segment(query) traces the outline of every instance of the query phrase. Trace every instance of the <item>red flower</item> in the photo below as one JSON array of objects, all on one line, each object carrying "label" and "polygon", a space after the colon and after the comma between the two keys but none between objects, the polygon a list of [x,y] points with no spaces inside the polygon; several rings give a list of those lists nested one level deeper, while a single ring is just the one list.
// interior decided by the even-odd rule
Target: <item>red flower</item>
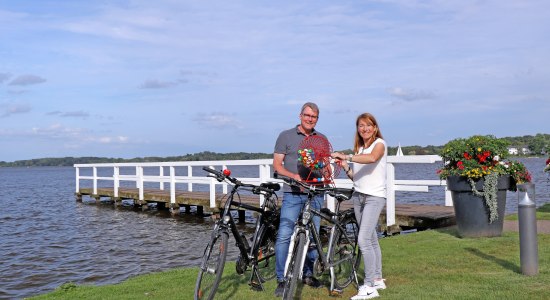
[{"label": "red flower", "polygon": [[466,160],[470,160],[472,157],[468,152],[464,152],[464,154],[463,155]]},{"label": "red flower", "polygon": [[461,170],[465,169],[464,168],[463,162],[461,161],[460,160],[457,164],[457,167]]},{"label": "red flower", "polygon": [[486,156],[485,156],[481,154],[477,154],[478,159],[480,163],[484,163],[486,160]]}]

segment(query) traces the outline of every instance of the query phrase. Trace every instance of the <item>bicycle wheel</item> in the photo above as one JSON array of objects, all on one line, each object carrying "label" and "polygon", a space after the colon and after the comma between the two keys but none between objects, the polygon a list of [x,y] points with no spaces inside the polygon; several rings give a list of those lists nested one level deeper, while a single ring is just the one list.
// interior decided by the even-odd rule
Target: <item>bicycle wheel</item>
[{"label": "bicycle wheel", "polygon": [[331,287],[334,289],[338,289],[342,290],[348,286],[355,278],[356,272],[360,262],[359,250],[357,244],[357,236],[359,228],[355,219],[352,214],[345,214],[341,222],[342,228],[343,229],[337,228],[333,238],[333,243],[332,252],[330,256]]},{"label": "bicycle wheel", "polygon": [[294,242],[294,247],[292,255],[289,259],[290,259],[289,265],[285,275],[285,287],[283,295],[283,299],[294,299],[299,278],[301,274],[302,270],[303,261],[305,258],[304,254],[305,248],[306,239],[305,235],[302,231],[301,233],[299,233]]},{"label": "bicycle wheel", "polygon": [[262,283],[272,279],[276,277],[275,268],[275,247],[277,232],[277,228],[274,226],[268,226],[271,224],[263,224],[260,228],[259,239],[259,243],[255,251],[257,261],[256,261],[259,279]]},{"label": "bicycle wheel", "polygon": [[227,253],[228,237],[228,233],[224,231],[218,231],[212,238],[210,242],[207,246],[202,260],[197,279],[195,290],[195,300],[204,299],[210,300],[214,298],[217,288],[221,280]]}]

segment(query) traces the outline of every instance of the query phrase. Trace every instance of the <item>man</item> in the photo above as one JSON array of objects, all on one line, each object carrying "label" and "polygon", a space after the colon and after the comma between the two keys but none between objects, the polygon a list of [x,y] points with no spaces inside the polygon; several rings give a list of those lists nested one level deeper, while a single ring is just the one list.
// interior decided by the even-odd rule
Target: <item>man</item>
[{"label": "man", "polygon": [[[305,137],[312,135],[323,135],[314,129],[319,117],[319,111],[318,106],[314,103],[308,102],[303,105],[299,116],[300,124],[290,129],[281,132],[276,142],[274,153],[273,164],[274,170],[280,174],[300,181],[309,179],[310,170],[301,164],[298,160],[298,150],[300,144]],[[288,253],[291,236],[293,232],[295,223],[299,216],[302,207],[307,200],[307,194],[303,192],[298,188],[285,185],[283,188],[283,203],[282,201],[280,224],[276,244],[276,273],[278,285],[275,291],[275,296],[280,297],[283,295],[284,287],[284,272],[285,264]],[[316,288],[321,287],[320,283],[313,275],[313,266],[318,254],[315,249],[311,249],[308,253],[303,271],[303,283]],[[323,199],[323,195],[317,195],[312,203],[312,207],[320,210]],[[313,220],[318,230],[320,226],[320,218],[316,215]]]}]

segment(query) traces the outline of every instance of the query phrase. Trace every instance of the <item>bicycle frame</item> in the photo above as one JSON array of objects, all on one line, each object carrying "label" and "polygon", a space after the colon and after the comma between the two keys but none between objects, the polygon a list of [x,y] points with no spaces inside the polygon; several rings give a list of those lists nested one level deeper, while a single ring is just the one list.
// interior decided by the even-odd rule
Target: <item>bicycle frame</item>
[{"label": "bicycle frame", "polygon": [[[311,208],[311,202],[315,194],[308,194],[308,200],[305,204],[300,214],[301,216],[297,221],[290,241],[289,252],[285,266],[285,274],[290,263],[289,259],[293,252],[294,248],[294,241],[300,232],[304,232],[306,239],[305,249],[309,248],[311,241],[310,235],[312,237],[319,255],[319,262],[323,268],[323,271],[332,265],[330,258],[327,254],[332,252],[334,245],[334,235],[337,229],[343,230],[343,228],[338,220],[340,202],[337,203],[336,213],[329,215],[317,210]],[[320,235],[315,225],[314,226],[311,214],[316,215],[333,225],[330,231],[328,248],[326,252],[323,250],[323,246]],[[302,259],[302,264],[298,266],[301,270],[306,259]],[[304,251],[304,256],[307,255],[307,251]],[[302,280],[302,275],[298,278]]]},{"label": "bicycle frame", "polygon": [[[257,263],[265,259],[272,257],[273,255],[266,256],[259,260],[257,251],[261,245],[260,227],[267,224],[264,220],[270,218],[275,213],[277,205],[276,202],[277,196],[274,192],[280,187],[279,184],[271,183],[262,184],[258,186],[251,184],[246,184],[236,179],[215,170],[205,167],[204,170],[208,172],[219,181],[227,180],[233,183],[233,187],[227,196],[223,209],[220,214],[220,219],[216,222],[213,233],[217,231],[227,232],[231,232],[236,241],[236,245],[240,252],[240,258],[244,260],[243,264],[245,268],[251,265],[253,266],[252,274],[250,280],[250,285],[255,289],[264,290],[260,280],[253,280],[256,275],[259,279],[257,272]],[[250,244],[244,234],[241,234],[231,213],[232,208],[241,208],[259,213],[256,223],[252,243]],[[243,188],[251,191],[255,194],[263,194],[266,198],[263,204],[259,207],[243,203],[235,200],[235,195],[240,195],[236,192],[241,188]]]},{"label": "bicycle frame", "polygon": [[[352,256],[343,258],[336,262],[331,258],[336,241],[335,235],[338,229],[342,232],[346,231],[340,222],[339,217],[344,216],[340,212],[340,205],[342,200],[350,199],[353,189],[348,189],[328,188],[312,185],[302,182],[296,181],[288,177],[282,176],[275,173],[274,178],[281,178],[290,184],[298,185],[304,188],[308,191],[308,198],[301,210],[300,216],[296,222],[293,233],[291,237],[287,259],[285,263],[285,274],[288,274],[288,269],[292,262],[296,245],[296,239],[303,233],[305,237],[304,251],[302,251],[302,257],[297,259],[301,264],[293,267],[302,270],[304,266],[308,250],[312,239],[315,244],[315,248],[319,255],[318,262],[321,268],[321,272],[324,272],[327,267],[331,269],[331,283],[330,292],[336,291],[335,282],[335,276],[333,267],[345,260],[354,257]],[[335,213],[330,212],[326,213],[312,208],[311,202],[316,195],[326,192],[332,193],[338,200]],[[321,241],[320,235],[312,219],[313,215],[318,216],[333,225],[330,232],[327,252],[323,251],[323,245]],[[357,284],[357,276],[355,266],[352,262],[352,270],[355,281]],[[301,280],[303,276],[302,272],[298,272],[297,279],[292,277],[292,280]],[[345,234],[345,239],[350,243],[349,237]],[[357,236],[352,244],[356,247],[356,243]]]}]

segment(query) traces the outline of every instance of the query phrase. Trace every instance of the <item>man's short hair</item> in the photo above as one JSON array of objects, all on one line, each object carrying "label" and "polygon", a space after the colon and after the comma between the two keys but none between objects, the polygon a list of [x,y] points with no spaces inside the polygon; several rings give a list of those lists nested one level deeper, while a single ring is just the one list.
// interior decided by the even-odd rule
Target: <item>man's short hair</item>
[{"label": "man's short hair", "polygon": [[307,107],[311,108],[315,113],[319,114],[319,109],[317,105],[315,103],[311,102],[306,102],[302,107],[301,112],[302,114],[306,107]]}]

